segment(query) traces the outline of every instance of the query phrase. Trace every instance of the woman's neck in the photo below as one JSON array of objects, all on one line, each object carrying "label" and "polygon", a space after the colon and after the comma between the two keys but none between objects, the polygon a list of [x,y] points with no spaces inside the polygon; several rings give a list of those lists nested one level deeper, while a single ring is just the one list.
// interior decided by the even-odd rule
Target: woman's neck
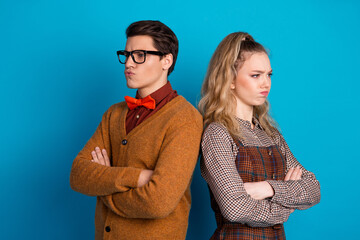
[{"label": "woman's neck", "polygon": [[254,107],[252,106],[241,104],[240,105],[238,101],[237,103],[236,112],[236,117],[237,117],[246,121],[248,121],[250,122],[252,127],[253,127],[253,123],[252,122]]}]

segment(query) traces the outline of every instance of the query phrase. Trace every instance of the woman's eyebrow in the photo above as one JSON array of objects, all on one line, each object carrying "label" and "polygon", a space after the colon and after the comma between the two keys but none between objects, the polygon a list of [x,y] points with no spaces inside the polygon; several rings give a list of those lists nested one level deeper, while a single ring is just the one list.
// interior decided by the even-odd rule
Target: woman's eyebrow
[{"label": "woman's eyebrow", "polygon": [[[257,70],[252,70],[252,72],[259,73],[264,73],[267,71]],[[268,72],[271,73],[272,73],[273,70],[272,69]]]}]

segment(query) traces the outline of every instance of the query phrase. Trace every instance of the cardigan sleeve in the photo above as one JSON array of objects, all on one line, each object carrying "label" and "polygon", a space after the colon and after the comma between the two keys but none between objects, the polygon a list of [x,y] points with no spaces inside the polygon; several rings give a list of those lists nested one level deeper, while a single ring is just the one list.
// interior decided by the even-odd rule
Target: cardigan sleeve
[{"label": "cardigan sleeve", "polygon": [[254,227],[266,227],[285,222],[289,217],[291,210],[269,200],[257,200],[252,198],[246,191],[242,180],[236,168],[235,162],[238,149],[234,145],[231,137],[225,127],[217,123],[211,123],[205,131],[201,147],[202,147],[203,158],[201,161],[201,172],[203,177],[207,182],[213,194],[223,216],[229,221],[242,223]]},{"label": "cardigan sleeve", "polygon": [[109,132],[109,123],[111,115],[111,108],[105,112],[101,122],[93,135],[76,157],[73,162],[70,177],[70,184],[72,189],[81,193],[92,196],[100,196],[112,194],[118,192],[128,191],[132,187],[136,187],[139,175],[140,175],[141,169],[129,167],[108,167],[97,163],[91,162],[92,158],[91,152],[94,151],[95,147],[105,148],[109,155],[110,160],[111,158],[111,148]]},{"label": "cardigan sleeve", "polygon": [[201,115],[194,109],[195,115],[190,116],[182,116],[183,120],[179,119],[179,121],[173,124],[166,132],[158,159],[151,180],[143,187],[131,189],[126,192],[112,194],[101,198],[105,204],[114,212],[122,217],[131,218],[148,218],[152,219],[165,217],[172,213],[184,195],[186,190],[190,184],[192,175],[198,158],[201,136],[203,128]]},{"label": "cardigan sleeve", "polygon": [[320,185],[318,181],[313,173],[305,169],[297,160],[293,155],[288,146],[285,140],[281,134],[278,131],[275,135],[275,141],[279,147],[284,156],[286,160],[287,167],[287,171],[292,167],[300,166],[302,170],[302,176],[300,180],[291,181],[268,180],[269,184],[273,187],[275,193],[273,197],[272,196],[272,201],[277,203],[286,207],[302,210],[309,208],[314,205],[320,202]]}]

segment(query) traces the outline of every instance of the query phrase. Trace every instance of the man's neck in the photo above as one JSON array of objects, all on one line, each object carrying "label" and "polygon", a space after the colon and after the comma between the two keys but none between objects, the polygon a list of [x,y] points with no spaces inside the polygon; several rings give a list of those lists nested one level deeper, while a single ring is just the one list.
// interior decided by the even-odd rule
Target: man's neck
[{"label": "man's neck", "polygon": [[138,95],[139,94],[141,98],[144,98],[156,91],[165,85],[166,85],[167,81],[167,79],[163,80],[165,81],[160,81],[156,84],[151,85],[153,86],[145,87],[140,89],[139,87],[138,91]]}]

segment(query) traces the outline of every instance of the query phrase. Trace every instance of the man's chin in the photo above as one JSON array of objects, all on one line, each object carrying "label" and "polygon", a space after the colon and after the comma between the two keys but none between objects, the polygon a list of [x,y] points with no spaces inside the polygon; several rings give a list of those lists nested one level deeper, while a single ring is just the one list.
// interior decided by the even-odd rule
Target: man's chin
[{"label": "man's chin", "polygon": [[128,81],[127,82],[127,87],[131,89],[136,89],[139,87],[137,85]]}]

